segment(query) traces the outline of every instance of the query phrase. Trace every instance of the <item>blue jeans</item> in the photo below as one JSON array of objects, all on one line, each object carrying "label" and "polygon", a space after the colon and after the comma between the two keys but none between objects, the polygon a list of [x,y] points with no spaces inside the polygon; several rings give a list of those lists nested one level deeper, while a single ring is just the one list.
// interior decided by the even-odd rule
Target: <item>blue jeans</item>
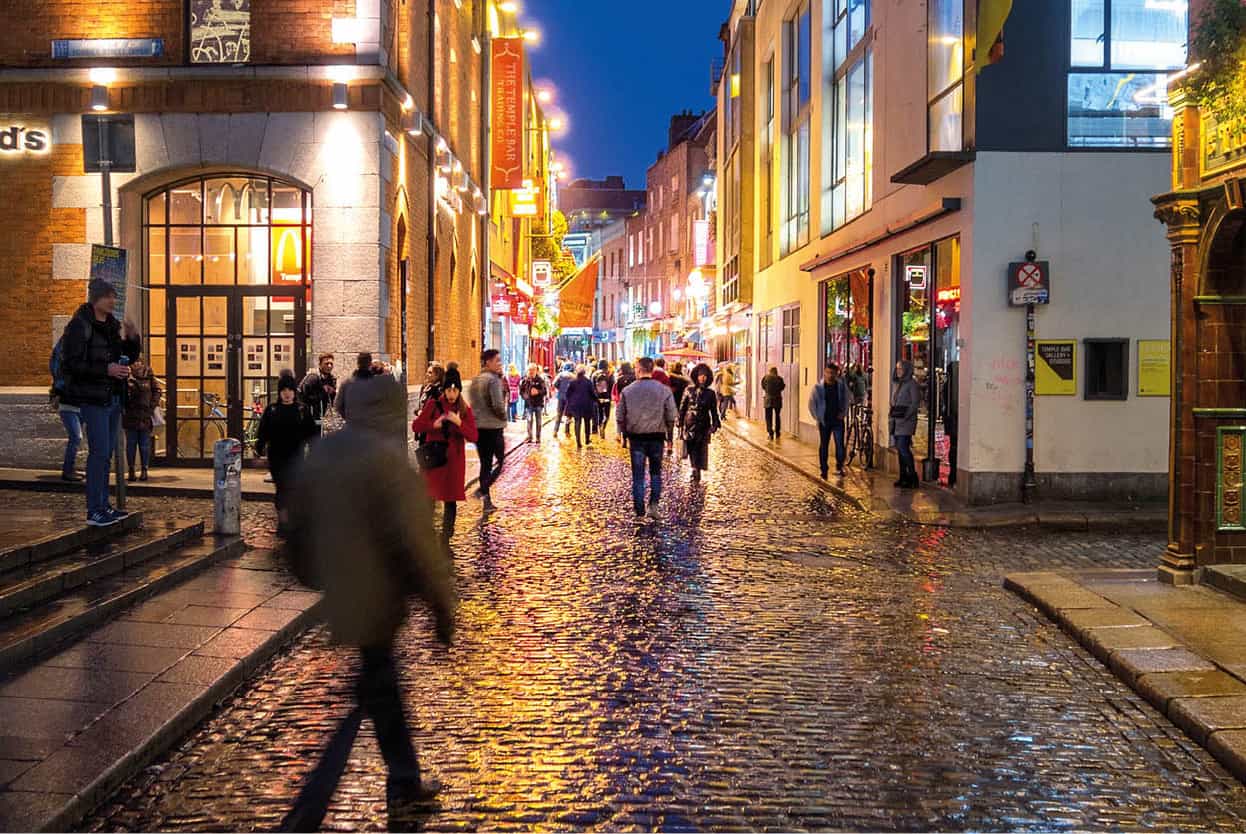
[{"label": "blue jeans", "polygon": [[635,510],[638,515],[645,511],[645,463],[648,462],[651,490],[649,503],[656,505],[660,500],[662,485],[662,466],[665,441],[661,439],[645,440],[633,438],[630,443],[633,500]]},{"label": "blue jeans", "polygon": [[108,495],[110,466],[115,447],[121,415],[120,398],[114,396],[109,405],[81,405],[81,416],[89,446],[86,474],[86,494],[88,515],[105,510],[109,505]]},{"label": "blue jeans", "polygon": [[918,479],[912,447],[912,435],[895,435],[895,442],[899,460],[901,478],[916,482]]},{"label": "blue jeans", "polygon": [[126,446],[128,467],[133,472],[137,450],[141,459],[142,470],[147,471],[150,460],[151,438],[151,430],[126,429],[127,442]]},{"label": "blue jeans", "polygon": [[819,430],[820,439],[819,448],[819,462],[821,474],[825,477],[828,472],[829,445],[832,437],[835,445],[835,457],[838,471],[843,469],[846,454],[845,445],[845,423],[841,420],[831,424],[819,423]]},{"label": "blue jeans", "polygon": [[62,411],[58,413],[66,431],[67,439],[63,462],[62,475],[68,477],[74,474],[76,466],[76,456],[82,440],[82,425],[81,414],[76,411]]}]

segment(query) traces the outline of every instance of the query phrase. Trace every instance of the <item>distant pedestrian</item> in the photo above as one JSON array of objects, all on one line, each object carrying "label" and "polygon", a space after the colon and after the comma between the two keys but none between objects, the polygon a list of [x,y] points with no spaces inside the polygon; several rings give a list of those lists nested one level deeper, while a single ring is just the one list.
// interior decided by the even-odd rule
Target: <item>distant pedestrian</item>
[{"label": "distant pedestrian", "polygon": [[[623,361],[615,378],[615,385],[612,398],[617,408],[623,393],[636,379],[631,362]],[[616,433],[619,441],[625,449],[628,445],[627,436],[618,425],[616,416]]]},{"label": "distant pedestrian", "polygon": [[686,390],[680,404],[679,413],[681,432],[692,470],[692,480],[695,484],[701,480],[701,472],[708,469],[708,451],[711,438],[721,427],[716,393],[712,390],[713,373],[708,365],[701,363],[694,367],[691,377],[691,384]]},{"label": "distant pedestrian", "polygon": [[427,802],[441,788],[435,780],[423,778],[407,724],[398,668],[393,656],[394,639],[407,616],[409,597],[420,596],[431,611],[438,639],[447,646],[453,638],[456,601],[453,567],[448,550],[438,542],[423,481],[404,456],[394,456],[392,447],[377,434],[347,420],[345,428],[327,435],[314,445],[296,480],[296,493],[290,504],[293,519],[292,560],[296,575],[306,584],[323,590],[322,610],[335,642],[359,648],[362,661],[354,693],[372,724],[388,772],[386,791],[391,816],[405,804]]},{"label": "distant pedestrian", "polygon": [[557,397],[557,413],[554,432],[555,441],[564,419],[566,419],[566,436],[570,438],[572,417],[567,413],[567,402],[566,389],[575,378],[574,365],[570,362],[564,362],[553,384]]},{"label": "distant pedestrian", "polygon": [[318,368],[306,375],[299,386],[300,398],[317,426],[317,435],[323,431],[323,418],[333,407],[337,391],[337,379],[334,373],[335,362],[333,353],[321,353],[318,358]]},{"label": "distant pedestrian", "polygon": [[129,363],[141,354],[141,339],[137,327],[128,320],[123,324],[115,317],[116,291],[112,284],[102,279],[92,279],[88,286],[88,301],[80,306],[65,328],[62,338],[62,352],[66,378],[63,402],[79,407],[89,447],[86,480],[87,525],[92,526],[110,526],[127,517],[128,513],[110,507],[108,496],[109,473],[120,424],[125,383],[130,374]]},{"label": "distant pedestrian", "polygon": [[654,359],[654,366],[653,379],[669,387],[669,377],[666,370],[666,359],[660,356]]},{"label": "distant pedestrian", "polygon": [[150,462],[155,409],[159,406],[161,391],[159,383],[142,356],[135,358],[131,365],[131,373],[127,383],[127,395],[124,407],[122,423],[127,439],[128,481],[136,480],[135,468],[136,454],[141,463],[141,474],[137,480],[147,482]]},{"label": "distant pedestrian", "polygon": [[521,394],[525,405],[524,412],[526,416],[528,437],[529,442],[540,443],[545,413],[545,408],[549,393],[548,383],[537,364],[533,363],[528,366],[528,373],[521,383]]},{"label": "distant pedestrian", "polygon": [[376,432],[406,457],[407,451],[407,413],[408,403],[406,389],[381,365],[374,363],[371,352],[358,354],[356,371],[339,387],[335,403],[335,410],[347,424],[354,424],[359,428]]},{"label": "distant pedestrian", "polygon": [[272,479],[276,489],[275,501],[278,517],[278,534],[287,535],[289,528],[289,499],[296,467],[302,456],[304,446],[318,434],[318,428],[310,412],[297,398],[299,386],[292,372],[287,371],[282,373],[278,381],[278,399],[263,411],[258,429],[255,449],[257,455],[267,458]]},{"label": "distant pedestrian", "polygon": [[520,385],[522,378],[516,365],[512,363],[508,368],[506,378],[508,389],[508,418],[512,423],[519,420],[519,409],[521,400],[520,393]]},{"label": "distant pedestrian", "polygon": [[901,488],[918,488],[920,484],[911,442],[916,431],[921,400],[920,388],[914,378],[913,364],[907,360],[896,363],[893,379],[889,417],[889,432],[894,438],[899,459],[900,475],[894,486]]},{"label": "distant pedestrian", "polygon": [[846,381],[840,374],[840,367],[835,363],[828,363],[824,368],[822,382],[814,387],[810,394],[808,408],[819,428],[819,464],[821,477],[826,480],[829,469],[829,446],[833,437],[835,446],[836,474],[843,476],[846,453],[844,439],[845,421],[853,397]]},{"label": "distant pedestrian", "polygon": [[453,536],[457,514],[457,503],[465,501],[466,443],[478,441],[478,431],[472,410],[462,396],[462,382],[458,373],[447,374],[440,398],[427,403],[413,422],[412,429],[415,434],[424,438],[423,444],[439,446],[435,454],[429,455],[438,465],[421,467],[430,499],[444,502],[442,535],[447,544]]},{"label": "distant pedestrian", "polygon": [[605,434],[605,429],[611,414],[613,390],[615,383],[615,378],[609,367],[609,363],[603,359],[598,362],[597,369],[592,378],[593,387],[597,405],[596,425],[598,433],[604,438]]},{"label": "distant pedestrian", "polygon": [[[447,374],[447,370],[441,363],[434,361],[429,364],[427,368],[416,410],[417,415],[428,402],[440,399]],[[456,368],[455,373],[459,373]]]},{"label": "distant pedestrian", "polygon": [[484,512],[489,513],[496,509],[491,497],[490,489],[500,476],[505,455],[505,443],[504,432],[507,422],[507,387],[502,376],[502,361],[498,349],[487,349],[481,355],[481,372],[472,380],[468,393],[468,400],[474,415],[478,432],[477,449],[480,459],[479,487],[475,495],[483,499]]},{"label": "distant pedestrian", "polygon": [[762,380],[761,387],[764,395],[763,402],[767,430],[769,439],[774,440],[779,438],[781,433],[781,414],[783,406],[783,393],[786,387],[785,380],[779,375],[777,367],[772,366]]},{"label": "distant pedestrian", "polygon": [[735,397],[738,384],[735,369],[732,364],[728,363],[722,366],[715,380],[717,385],[716,392],[718,396],[719,404],[720,418],[725,420],[728,410],[736,411],[738,416]]},{"label": "distant pedestrian", "polygon": [[867,401],[868,385],[868,377],[860,363],[855,363],[846,374],[847,381],[854,398],[854,402],[863,403]]},{"label": "distant pedestrian", "polygon": [[[591,447],[591,439],[595,426],[597,411],[597,400],[593,385],[587,375],[587,367],[581,363],[576,369],[575,377],[566,387],[567,407],[567,417],[574,420],[577,447],[582,447],[586,441]],[[583,442],[580,436],[583,428]]]},{"label": "distant pedestrian", "polygon": [[638,360],[637,379],[621,392],[617,412],[617,429],[630,443],[633,501],[636,518],[643,518],[646,514],[645,489],[645,466],[647,461],[650,475],[650,492],[647,514],[650,518],[657,519],[662,487],[662,474],[663,452],[668,434],[677,421],[677,409],[670,389],[652,378],[654,364],[652,359],[646,357]]}]

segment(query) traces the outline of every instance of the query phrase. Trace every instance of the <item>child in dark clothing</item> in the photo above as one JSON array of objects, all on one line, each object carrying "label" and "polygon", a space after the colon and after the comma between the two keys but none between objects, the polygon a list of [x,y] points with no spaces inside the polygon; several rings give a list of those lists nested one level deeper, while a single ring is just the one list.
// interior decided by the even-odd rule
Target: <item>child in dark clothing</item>
[{"label": "child in dark clothing", "polygon": [[301,456],[305,444],[318,433],[318,428],[309,411],[297,399],[297,384],[293,374],[282,373],[278,383],[278,401],[269,405],[262,415],[257,435],[256,454],[267,457],[276,491],[275,501],[278,513],[278,532],[284,534],[287,528],[288,515],[286,501],[290,490],[293,471]]}]

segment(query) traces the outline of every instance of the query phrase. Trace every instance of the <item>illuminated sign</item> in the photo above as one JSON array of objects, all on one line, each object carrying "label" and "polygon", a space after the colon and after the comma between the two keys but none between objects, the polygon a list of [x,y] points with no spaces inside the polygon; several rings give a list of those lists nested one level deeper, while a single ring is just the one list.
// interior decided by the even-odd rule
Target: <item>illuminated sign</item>
[{"label": "illuminated sign", "polygon": [[524,180],[521,187],[510,191],[511,213],[513,217],[537,217],[543,215],[540,187],[531,180]]},{"label": "illuminated sign", "polygon": [[927,287],[927,267],[923,265],[911,265],[906,267],[906,280],[912,290],[925,290]]},{"label": "illuminated sign", "polygon": [[506,37],[492,39],[491,69],[492,87],[492,158],[491,185],[497,189],[517,189],[523,184],[524,140],[525,111],[524,104],[525,68],[523,37]]},{"label": "illuminated sign", "polygon": [[532,283],[535,288],[546,288],[552,285],[553,272],[552,263],[549,261],[534,261],[532,264]]},{"label": "illuminated sign", "polygon": [[0,130],[0,153],[7,154],[42,154],[49,151],[51,145],[50,136],[47,130],[42,128],[30,128],[20,125],[13,125]]},{"label": "illuminated sign", "polygon": [[960,287],[952,287],[937,291],[937,300],[941,303],[945,303],[955,301],[959,301],[961,297],[961,291]]},{"label": "illuminated sign", "polygon": [[694,244],[694,266],[700,267],[709,264],[709,220],[695,220],[693,224]]}]

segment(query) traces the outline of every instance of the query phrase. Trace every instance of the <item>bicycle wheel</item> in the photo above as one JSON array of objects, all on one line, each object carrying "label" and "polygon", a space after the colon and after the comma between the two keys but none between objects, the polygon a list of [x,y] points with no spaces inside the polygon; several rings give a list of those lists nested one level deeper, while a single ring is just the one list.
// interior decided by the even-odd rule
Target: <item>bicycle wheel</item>
[{"label": "bicycle wheel", "polygon": [[861,435],[863,465],[866,470],[872,470],[874,467],[874,440],[872,430],[867,425]]},{"label": "bicycle wheel", "polygon": [[204,422],[203,450],[205,456],[211,456],[213,453],[215,442],[226,439],[228,435],[227,427],[224,421],[214,420]]}]

